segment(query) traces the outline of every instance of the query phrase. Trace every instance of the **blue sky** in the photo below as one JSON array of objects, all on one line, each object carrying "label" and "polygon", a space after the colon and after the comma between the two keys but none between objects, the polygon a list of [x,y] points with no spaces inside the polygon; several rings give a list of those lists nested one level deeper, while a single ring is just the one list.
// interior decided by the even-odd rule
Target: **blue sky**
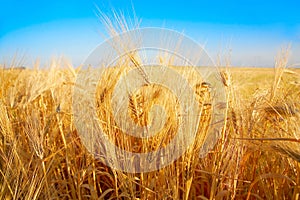
[{"label": "blue sky", "polygon": [[75,66],[83,62],[86,57],[103,39],[104,29],[96,15],[97,11],[95,4],[105,13],[111,13],[111,8],[132,16],[132,4],[137,16],[142,19],[141,27],[156,26],[170,28],[183,32],[201,44],[205,44],[207,50],[215,60],[219,53],[231,52],[232,65],[252,66],[272,66],[276,55],[280,48],[291,43],[291,54],[290,63],[300,63],[300,17],[299,13],[300,1],[260,1],[256,0],[248,1],[188,1],[172,1],[154,0],[150,1],[134,0],[91,0],[72,0],[32,1],[0,0],[0,63],[9,61],[16,54],[25,57],[24,65],[31,65],[36,58],[40,58],[44,62],[48,61],[53,57],[65,56],[70,59]]}]

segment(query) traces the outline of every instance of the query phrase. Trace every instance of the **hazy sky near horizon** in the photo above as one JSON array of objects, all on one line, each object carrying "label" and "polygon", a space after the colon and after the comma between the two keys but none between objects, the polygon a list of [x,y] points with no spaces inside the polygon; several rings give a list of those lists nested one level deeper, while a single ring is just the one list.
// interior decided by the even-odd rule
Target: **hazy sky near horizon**
[{"label": "hazy sky near horizon", "polygon": [[262,1],[255,0],[249,1],[202,1],[198,0],[177,1],[155,0],[150,1],[132,0],[85,0],[72,0],[32,1],[0,0],[0,63],[9,63],[13,56],[24,57],[24,65],[32,65],[35,59],[39,58],[44,62],[50,61],[54,57],[64,56],[70,59],[75,66],[80,64],[97,45],[104,41],[104,28],[97,16],[98,12],[96,6],[104,13],[111,14],[111,9],[124,12],[125,16],[133,16],[133,6],[137,17],[142,20],[141,27],[157,26],[174,29],[184,33],[203,45],[215,60],[218,54],[224,54],[231,53],[232,65],[249,66],[273,66],[275,56],[280,49],[290,44],[291,48],[290,64],[300,63],[300,17],[299,13],[300,1],[272,1],[268,0]]}]

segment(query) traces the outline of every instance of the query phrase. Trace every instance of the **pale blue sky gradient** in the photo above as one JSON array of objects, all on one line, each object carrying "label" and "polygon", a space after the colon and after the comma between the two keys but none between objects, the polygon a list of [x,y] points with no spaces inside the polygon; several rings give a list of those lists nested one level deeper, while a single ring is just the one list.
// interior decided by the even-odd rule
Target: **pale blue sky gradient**
[{"label": "pale blue sky gradient", "polygon": [[104,29],[96,15],[97,11],[96,4],[103,13],[111,13],[111,8],[132,16],[132,4],[137,16],[142,19],[141,27],[156,26],[170,28],[184,33],[204,45],[213,58],[217,59],[218,54],[231,52],[232,65],[251,66],[273,66],[275,57],[280,48],[291,43],[291,53],[290,64],[300,62],[300,18],[299,11],[300,1],[257,1],[220,1],[161,1],[157,0],[147,1],[136,0],[86,1],[82,0],[76,1],[67,0],[61,1],[57,0],[49,1],[22,1],[12,0],[8,1],[0,0],[0,63],[7,62],[17,53],[25,56],[24,65],[31,66],[36,58],[40,58],[44,62],[50,61],[52,57],[64,56],[70,59],[75,66],[80,64],[96,46],[103,41]]}]

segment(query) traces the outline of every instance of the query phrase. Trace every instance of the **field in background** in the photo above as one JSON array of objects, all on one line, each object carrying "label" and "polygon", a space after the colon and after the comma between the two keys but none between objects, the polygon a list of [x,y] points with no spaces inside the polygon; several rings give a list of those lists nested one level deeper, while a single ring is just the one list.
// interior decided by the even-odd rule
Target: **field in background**
[{"label": "field in background", "polygon": [[[300,95],[300,70],[284,68],[285,63],[280,63],[274,68],[220,68],[220,76],[227,94],[226,121],[220,138],[212,151],[202,159],[198,155],[202,143],[195,142],[182,157],[171,165],[154,172],[133,174],[112,170],[94,158],[83,145],[74,126],[72,108],[72,92],[77,71],[70,66],[67,70],[56,67],[65,65],[58,62],[49,69],[41,70],[0,70],[0,199],[299,199],[300,191],[300,127],[299,123]],[[105,111],[105,100],[101,97],[111,95],[114,78],[110,78],[100,86],[98,116],[110,121],[109,112]],[[115,132],[107,126],[112,137],[121,146],[137,152],[144,151],[143,142],[135,142]],[[148,123],[139,119],[143,111],[138,110],[136,104],[132,103],[131,112],[137,123]],[[176,130],[176,123],[171,120],[168,132]],[[152,149],[156,148],[156,139],[146,142]],[[202,128],[197,135],[205,134],[206,129]],[[132,102],[136,102],[137,97],[132,96]]]}]

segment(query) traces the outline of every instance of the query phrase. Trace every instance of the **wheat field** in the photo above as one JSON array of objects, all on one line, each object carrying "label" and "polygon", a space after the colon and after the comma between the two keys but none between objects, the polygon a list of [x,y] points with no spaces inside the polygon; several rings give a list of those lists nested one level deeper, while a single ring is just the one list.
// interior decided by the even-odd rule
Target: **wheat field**
[{"label": "wheat field", "polygon": [[[156,171],[144,173],[127,173],[109,168],[87,151],[80,138],[74,125],[74,117],[72,111],[72,94],[78,69],[74,68],[64,60],[54,60],[48,69],[1,69],[0,74],[0,180],[0,199],[299,199],[300,189],[300,140],[299,129],[300,71],[296,69],[286,68],[287,61],[284,55],[278,58],[277,65],[273,68],[234,68],[228,67],[218,68],[227,95],[226,118],[221,136],[212,150],[204,157],[199,156],[203,138],[207,131],[210,109],[201,104],[203,111],[200,126],[194,143],[180,158],[170,165]],[[176,134],[177,120],[174,116],[176,99],[171,99],[169,93],[153,86],[147,89],[143,88],[137,93],[129,97],[129,105],[128,112],[136,124],[148,124],[147,109],[152,106],[150,101],[157,101],[167,107],[170,115],[163,130],[150,140],[140,140],[124,135],[115,125],[110,112],[107,97],[111,95],[119,73],[127,68],[120,68],[105,72],[105,82],[100,81],[97,91],[97,115],[104,121],[102,125],[109,137],[120,147],[133,152],[145,152],[157,149],[159,140],[167,144],[172,134]],[[195,88],[195,94],[201,94],[201,80]],[[204,101],[200,97],[197,101]]]}]

